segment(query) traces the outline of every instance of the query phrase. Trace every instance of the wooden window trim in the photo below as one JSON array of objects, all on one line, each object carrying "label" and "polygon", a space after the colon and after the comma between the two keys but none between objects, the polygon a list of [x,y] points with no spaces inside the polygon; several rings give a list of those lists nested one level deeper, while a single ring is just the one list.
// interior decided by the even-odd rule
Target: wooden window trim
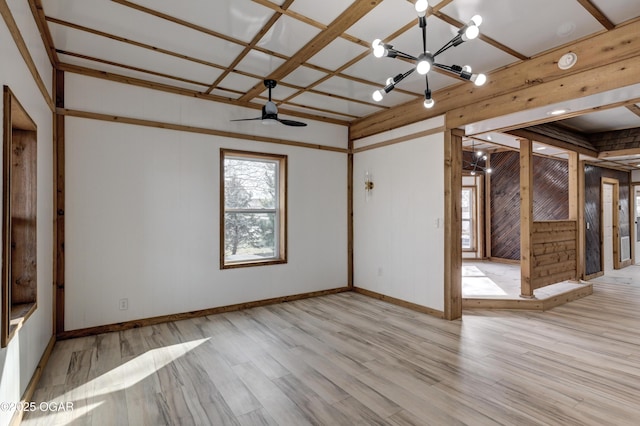
[{"label": "wooden window trim", "polygon": [[[220,269],[231,269],[247,267],[283,264],[287,263],[288,246],[287,241],[287,233],[288,225],[287,216],[288,204],[287,200],[288,176],[287,155],[265,153],[261,152],[245,151],[220,148],[220,155],[220,228],[220,247],[219,251],[220,259]],[[244,158],[270,161],[274,161],[278,163],[278,205],[276,209],[276,213],[278,220],[278,227],[277,231],[278,241],[278,253],[277,257],[263,260],[247,260],[232,262],[225,261],[225,191],[224,183],[225,174],[224,161],[226,157]]]},{"label": "wooden window trim", "polygon": [[[477,222],[477,190],[476,186],[463,185],[462,190],[468,189],[471,190],[472,197],[471,202],[471,220],[471,248],[462,248],[462,252],[477,252],[477,246],[478,235]],[[465,221],[464,219],[461,219],[461,223]]]},{"label": "wooden window trim", "polygon": [[[14,133],[19,132],[28,136],[28,140],[33,144],[33,162],[37,161],[37,126],[11,91],[8,86],[3,86],[3,186],[2,255],[2,316],[0,330],[0,347],[6,347],[26,321],[37,309],[37,257],[32,257],[34,272],[31,287],[35,289],[33,300],[13,303],[12,298],[12,239],[13,215],[12,198],[13,160],[12,156]],[[28,189],[34,191],[31,207],[29,211],[33,213],[32,220],[36,226],[37,201],[37,163],[30,165],[36,174],[30,178],[35,180]],[[37,245],[35,239],[31,242],[37,254]],[[33,236],[37,235],[37,229],[33,229]]]}]

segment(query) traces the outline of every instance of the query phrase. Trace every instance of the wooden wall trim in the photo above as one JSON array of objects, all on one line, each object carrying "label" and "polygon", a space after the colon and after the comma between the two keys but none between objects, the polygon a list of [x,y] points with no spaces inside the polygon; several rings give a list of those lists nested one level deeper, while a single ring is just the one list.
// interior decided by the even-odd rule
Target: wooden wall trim
[{"label": "wooden wall trim", "polygon": [[433,316],[437,318],[444,319],[445,317],[444,312],[421,305],[410,302],[390,296],[389,296],[359,287],[354,287],[353,291],[357,293],[383,301],[409,309],[415,311]]},{"label": "wooden wall trim", "polygon": [[55,110],[55,106],[51,96],[44,82],[41,77],[17,24],[14,19],[6,0],[0,0],[0,12],[19,51],[25,63],[46,103],[53,113]]},{"label": "wooden wall trim", "polygon": [[431,135],[445,132],[446,128],[443,126],[435,128],[429,129],[424,131],[413,133],[409,135],[399,137],[376,143],[369,145],[353,149],[351,150],[355,153],[358,153],[391,145],[404,142]]},{"label": "wooden wall trim", "polygon": [[444,135],[444,193],[445,197],[444,216],[444,318],[450,320],[462,318],[462,275],[461,214],[462,166],[462,138],[457,131],[446,131]]},{"label": "wooden wall trim", "polygon": [[245,134],[234,132],[191,126],[148,120],[119,116],[61,108],[57,108],[58,115],[120,123],[173,130],[194,133],[239,139],[255,141],[313,149],[342,153],[347,154],[348,150],[344,148],[340,148],[322,145],[288,140],[263,136]]},{"label": "wooden wall trim", "polygon": [[165,315],[148,318],[81,329],[66,331],[57,336],[59,340],[90,336],[99,334],[125,330],[169,322],[182,320],[235,311],[299,300],[309,298],[322,296],[350,291],[349,287],[342,287],[332,289],[310,292],[285,296],[218,307],[181,313]]},{"label": "wooden wall trim", "polygon": [[[40,359],[20,401],[21,403],[26,405],[33,400],[33,396],[34,394],[43,371],[47,365],[56,342],[55,336],[52,335]],[[20,425],[24,414],[24,410],[16,410],[13,415],[9,423],[10,426],[16,426]]]}]

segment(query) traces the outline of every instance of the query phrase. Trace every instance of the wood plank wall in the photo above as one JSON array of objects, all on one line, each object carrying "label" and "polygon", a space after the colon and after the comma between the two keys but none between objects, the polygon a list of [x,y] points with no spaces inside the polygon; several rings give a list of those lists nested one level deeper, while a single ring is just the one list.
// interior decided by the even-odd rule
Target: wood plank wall
[{"label": "wood plank wall", "polygon": [[599,167],[589,164],[585,164],[585,211],[584,215],[585,223],[585,228],[589,224],[588,229],[585,229],[585,251],[586,255],[585,264],[585,275],[591,275],[596,274],[602,271],[601,266],[601,252],[600,229],[601,220],[600,216],[601,200],[601,179],[605,177],[619,180],[619,199],[620,203],[619,216],[619,229],[620,237],[630,236],[630,192],[629,188],[630,176],[628,172],[609,169]]},{"label": "wood plank wall", "polygon": [[532,233],[532,252],[533,250],[531,284],[533,289],[540,288],[552,284],[576,278],[577,222],[572,220],[554,221],[534,222]]},{"label": "wood plank wall", "polygon": [[[507,151],[491,154],[490,160],[493,171],[490,184],[491,252],[491,257],[520,261],[519,160],[518,152]],[[568,177],[568,162],[539,156],[533,156],[534,204],[533,221],[566,220],[569,216]]]}]

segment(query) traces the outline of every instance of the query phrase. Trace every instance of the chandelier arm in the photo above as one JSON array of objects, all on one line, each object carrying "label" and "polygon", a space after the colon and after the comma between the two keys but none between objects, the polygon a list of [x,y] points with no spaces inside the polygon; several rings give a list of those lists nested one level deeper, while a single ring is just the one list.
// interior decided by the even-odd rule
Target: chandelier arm
[{"label": "chandelier arm", "polygon": [[450,48],[455,46],[454,41],[455,41],[457,37],[454,37],[454,38],[441,47],[437,52],[432,55],[435,57],[444,52]]},{"label": "chandelier arm", "polygon": [[416,61],[417,59],[417,58],[413,56],[403,52],[393,49],[391,50],[396,54],[396,57],[400,57],[402,58],[411,60]]},{"label": "chandelier arm", "polygon": [[427,52],[426,33],[426,20],[424,20],[424,25],[422,25],[422,21],[420,21],[420,25],[422,33],[423,48],[423,52]]}]

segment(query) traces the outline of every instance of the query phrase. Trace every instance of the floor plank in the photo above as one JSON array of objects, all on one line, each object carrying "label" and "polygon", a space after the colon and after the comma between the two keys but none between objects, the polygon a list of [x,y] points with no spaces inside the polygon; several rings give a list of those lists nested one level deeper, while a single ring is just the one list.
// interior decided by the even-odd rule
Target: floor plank
[{"label": "floor plank", "polygon": [[105,425],[402,425],[635,425],[640,414],[640,288],[631,277],[604,279],[594,283],[594,294],[546,312],[466,311],[461,320],[448,322],[355,293],[344,293],[61,342],[57,343],[34,396],[34,402],[74,402],[73,412],[36,411],[25,414],[24,425]]}]

